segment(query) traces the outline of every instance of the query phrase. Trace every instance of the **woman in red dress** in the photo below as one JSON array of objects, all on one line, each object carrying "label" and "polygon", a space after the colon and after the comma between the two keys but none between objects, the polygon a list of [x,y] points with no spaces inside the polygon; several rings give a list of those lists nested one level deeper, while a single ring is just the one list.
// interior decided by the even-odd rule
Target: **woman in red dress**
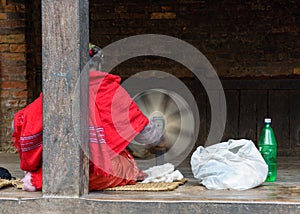
[{"label": "woman in red dress", "polygon": [[[120,85],[121,78],[118,76],[98,71],[90,71],[89,98],[89,111],[90,153],[90,163],[89,176],[90,180],[89,187],[90,190],[101,190],[110,187],[131,184],[135,184],[141,175],[141,173],[133,157],[126,149],[129,143],[135,138],[138,142],[146,144],[157,144],[162,136],[160,132],[152,122],[148,120],[133,101],[128,94]],[[34,191],[42,189],[42,120],[42,93],[36,100],[23,109],[16,113],[13,123],[13,135],[14,145],[17,149],[20,157],[20,167],[25,173],[23,180],[23,189],[29,191]]]}]

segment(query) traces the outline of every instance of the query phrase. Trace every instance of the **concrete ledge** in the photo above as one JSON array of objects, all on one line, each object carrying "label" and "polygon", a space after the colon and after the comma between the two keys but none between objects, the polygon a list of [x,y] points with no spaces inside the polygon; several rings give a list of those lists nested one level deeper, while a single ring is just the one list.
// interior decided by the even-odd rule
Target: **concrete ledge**
[{"label": "concrete ledge", "polygon": [[241,213],[280,213],[278,214],[287,213],[296,213],[300,211],[300,203],[261,203],[241,202],[237,203],[227,202],[205,201],[127,201],[123,200],[115,201],[109,201],[93,200],[82,198],[38,198],[34,199],[0,199],[1,213],[76,213],[144,213]]}]

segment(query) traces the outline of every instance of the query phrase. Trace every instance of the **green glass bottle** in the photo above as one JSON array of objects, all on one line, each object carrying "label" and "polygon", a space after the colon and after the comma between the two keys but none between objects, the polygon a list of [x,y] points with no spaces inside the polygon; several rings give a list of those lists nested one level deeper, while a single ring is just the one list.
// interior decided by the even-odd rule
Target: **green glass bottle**
[{"label": "green glass bottle", "polygon": [[269,118],[265,118],[265,126],[262,130],[258,144],[258,146],[259,150],[262,155],[268,166],[268,174],[266,180],[266,182],[273,182],[276,180],[277,174],[277,144],[273,129],[272,130],[271,123],[271,119]]}]

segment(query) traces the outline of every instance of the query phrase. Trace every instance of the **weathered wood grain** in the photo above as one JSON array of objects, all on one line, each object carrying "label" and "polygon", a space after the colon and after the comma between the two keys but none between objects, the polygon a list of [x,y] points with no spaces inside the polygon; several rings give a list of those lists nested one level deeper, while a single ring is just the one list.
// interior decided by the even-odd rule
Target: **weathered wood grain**
[{"label": "weathered wood grain", "polygon": [[[42,49],[43,65],[43,194],[46,196],[79,196],[88,192],[88,161],[81,149],[80,143],[84,143],[88,142],[87,136],[88,126],[87,120],[88,116],[87,111],[88,98],[87,84],[86,78],[82,82],[78,80],[83,65],[87,62],[89,37],[88,28],[88,0],[61,0],[57,1],[47,0],[42,0],[42,25],[43,31],[42,35],[43,45]],[[73,96],[77,82],[84,83],[81,87],[80,94]],[[81,125],[77,134],[73,122],[74,120]],[[79,108],[71,108],[75,99]]]},{"label": "weathered wood grain", "polygon": [[235,90],[226,90],[225,93],[226,97],[227,111],[227,117],[225,129],[222,141],[226,141],[230,139],[237,139],[238,135],[238,131],[239,107],[239,91]]},{"label": "weathered wood grain", "polygon": [[240,92],[240,97],[239,120],[239,138],[246,138],[252,140],[256,145],[259,138],[260,132],[264,125],[264,118],[268,116],[267,105],[268,101],[267,92],[264,90],[244,90]]},{"label": "weathered wood grain", "polygon": [[271,125],[274,131],[277,142],[278,148],[280,150],[290,150],[290,118],[289,107],[289,90],[270,90],[269,93],[269,115],[271,119],[272,117],[272,123]]},{"label": "weathered wood grain", "polygon": [[256,95],[255,91],[241,91],[240,97],[240,101],[239,118],[239,138],[243,138],[253,140],[256,138],[256,122],[257,124],[256,117],[256,109],[257,111],[255,99],[256,101]]},{"label": "weathered wood grain", "polygon": [[203,90],[202,92],[194,93],[196,94],[195,96],[196,102],[197,100],[199,114],[200,124],[199,128],[198,139],[195,146],[197,147],[201,145],[202,146],[204,146],[208,135],[207,124],[208,124],[207,111],[208,100],[207,96]]},{"label": "weathered wood grain", "polygon": [[291,119],[290,120],[290,136],[291,150],[299,149],[300,147],[300,92],[295,90],[293,90],[289,92],[289,110]]},{"label": "weathered wood grain", "polygon": [[[225,97],[224,95],[225,100],[223,100],[222,91],[220,90],[214,90],[209,89],[209,92],[212,100],[214,100],[214,104],[213,105],[217,105],[216,106],[212,106],[212,103],[211,103],[209,98],[208,97],[207,104],[207,110],[206,117],[207,115],[206,122],[206,128],[208,136],[206,142],[205,141],[205,146],[210,146],[220,142],[222,139],[224,135],[226,123],[226,119],[225,121],[222,120],[227,118],[227,107],[224,109],[221,108],[225,101],[225,105],[227,106]],[[213,121],[213,116],[215,119],[214,124]],[[215,111],[212,110],[214,107]]]},{"label": "weathered wood grain", "polygon": [[256,92],[256,122],[256,137],[255,141],[256,145],[258,143],[261,132],[265,124],[264,125],[264,120],[267,116],[268,118],[268,94],[267,90],[259,90],[257,91]]}]

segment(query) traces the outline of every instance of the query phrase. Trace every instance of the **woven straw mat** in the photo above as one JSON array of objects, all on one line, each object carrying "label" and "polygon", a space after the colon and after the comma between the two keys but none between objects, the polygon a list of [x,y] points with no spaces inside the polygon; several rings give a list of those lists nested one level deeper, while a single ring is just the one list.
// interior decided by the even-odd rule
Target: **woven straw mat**
[{"label": "woven straw mat", "polygon": [[6,187],[12,186],[18,189],[22,189],[22,183],[19,179],[15,180],[12,180],[0,179],[0,189]]},{"label": "woven straw mat", "polygon": [[108,188],[104,190],[106,191],[171,191],[175,189],[179,186],[182,185],[188,181],[188,179],[187,178],[183,178],[182,180],[171,182],[165,182],[147,183],[137,183],[134,185],[116,186],[118,187]]}]

